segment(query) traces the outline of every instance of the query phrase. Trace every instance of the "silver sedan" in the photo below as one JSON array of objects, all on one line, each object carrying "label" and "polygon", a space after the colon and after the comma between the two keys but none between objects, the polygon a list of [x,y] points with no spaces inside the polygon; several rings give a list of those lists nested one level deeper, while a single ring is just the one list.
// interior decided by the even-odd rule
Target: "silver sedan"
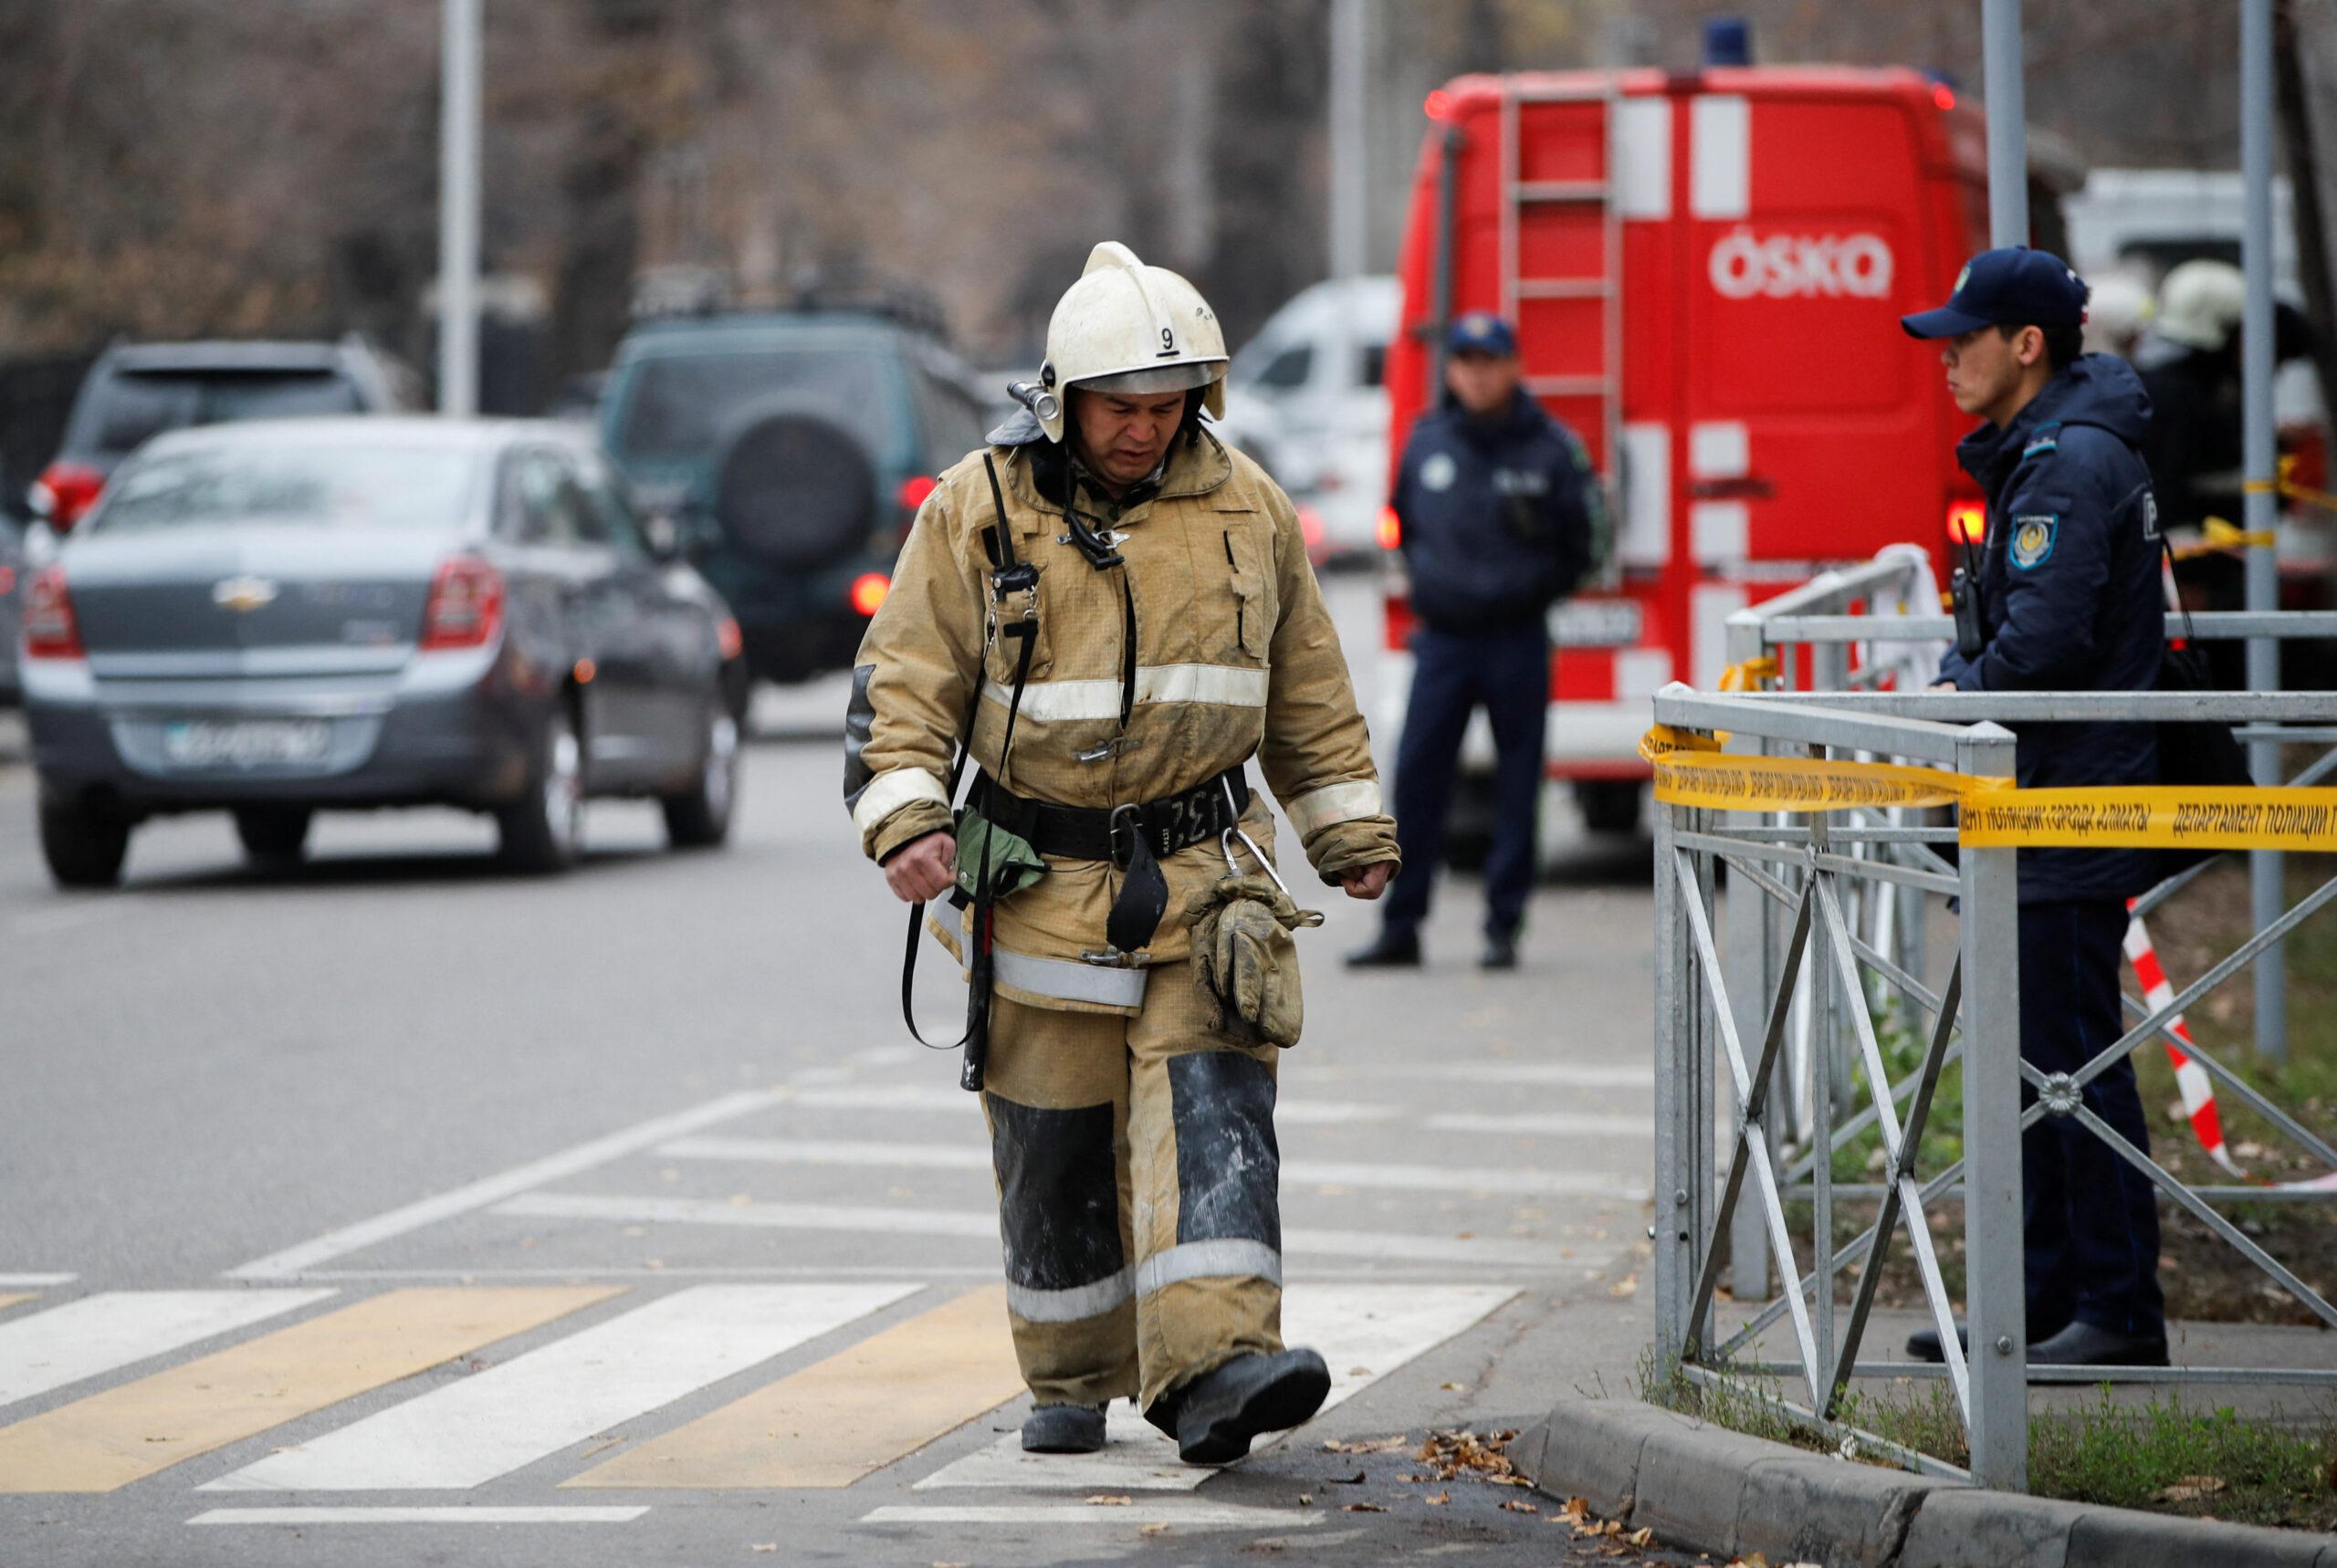
[{"label": "silver sedan", "polygon": [[737,623],[703,580],[652,540],[598,453],[569,426],[523,422],[320,419],[213,426],[158,437],[133,458],[26,587],[21,661],[45,858],[61,886],[115,883],[135,824],[158,813],[226,809],[255,861],[297,860],[317,809],[452,804],[494,814],[504,856],[517,870],[555,872],[574,862],[588,795],[656,798],[676,847],[721,843],[733,810],[739,747]]}]

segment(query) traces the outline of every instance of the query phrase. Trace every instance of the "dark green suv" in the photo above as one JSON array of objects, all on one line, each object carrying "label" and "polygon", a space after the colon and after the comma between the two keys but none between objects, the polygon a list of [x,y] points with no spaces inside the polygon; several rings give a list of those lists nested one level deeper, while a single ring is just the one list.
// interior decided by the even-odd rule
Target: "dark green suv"
[{"label": "dark green suv", "polygon": [[791,311],[676,317],[639,324],[618,347],[600,409],[603,443],[648,511],[671,517],[694,563],[734,610],[753,673],[777,682],[848,666],[868,617],[881,601],[909,524],[938,472],[983,443],[990,414],[968,369],[914,313],[855,308],[810,308]]}]

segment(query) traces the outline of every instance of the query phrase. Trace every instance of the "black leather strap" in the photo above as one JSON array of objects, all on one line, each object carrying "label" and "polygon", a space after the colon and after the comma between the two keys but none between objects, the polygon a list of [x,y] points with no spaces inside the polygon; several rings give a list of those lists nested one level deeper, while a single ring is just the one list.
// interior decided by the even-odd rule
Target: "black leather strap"
[{"label": "black leather strap", "polygon": [[1131,864],[1139,848],[1157,860],[1221,835],[1234,824],[1251,799],[1245,774],[1237,767],[1177,795],[1142,805],[1108,809],[1078,808],[1028,799],[1007,790],[985,772],[977,777],[972,797],[988,819],[1031,842],[1037,852],[1078,859],[1107,860],[1124,868]]}]

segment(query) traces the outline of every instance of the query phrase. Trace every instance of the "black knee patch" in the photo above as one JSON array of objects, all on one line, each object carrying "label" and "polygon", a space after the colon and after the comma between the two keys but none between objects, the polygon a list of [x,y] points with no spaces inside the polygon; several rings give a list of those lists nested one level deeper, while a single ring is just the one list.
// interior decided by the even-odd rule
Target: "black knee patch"
[{"label": "black knee patch", "polygon": [[1177,1141],[1179,1202],[1177,1242],[1228,1239],[1258,1240],[1280,1251],[1278,1197],[1279,1158],[1273,1121],[1275,1090],[1273,1076],[1264,1064],[1240,1051],[1220,1051],[1180,1054],[1168,1062]]},{"label": "black knee patch", "polygon": [[1111,1277],[1126,1267],[1119,1228],[1111,1104],[1060,1110],[1024,1106],[990,1092],[986,1096],[992,1126],[993,1163],[1002,1189],[1001,1227],[1006,1277],[1014,1285],[1034,1290],[1068,1290]]}]

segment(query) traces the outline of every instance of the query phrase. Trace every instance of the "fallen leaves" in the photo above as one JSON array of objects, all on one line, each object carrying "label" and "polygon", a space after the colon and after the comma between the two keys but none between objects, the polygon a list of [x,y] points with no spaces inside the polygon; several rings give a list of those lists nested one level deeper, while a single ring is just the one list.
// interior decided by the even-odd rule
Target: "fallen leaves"
[{"label": "fallen leaves", "polygon": [[1124,1507],[1132,1505],[1132,1498],[1124,1494],[1095,1494],[1085,1499],[1085,1503],[1089,1506]]},{"label": "fallen leaves", "polygon": [[1504,1500],[1500,1506],[1504,1511],[1533,1515],[1538,1513],[1537,1505],[1522,1500],[1513,1499]]},{"label": "fallen leaves", "polygon": [[2210,1475],[2190,1475],[2180,1478],[2175,1483],[2161,1489],[2154,1494],[2155,1500],[2170,1503],[2185,1503],[2199,1500],[2225,1490],[2228,1484],[2225,1479]]},{"label": "fallen leaves", "polygon": [[[1620,1520],[1601,1520],[1592,1513],[1585,1498],[1570,1497],[1546,1521],[1551,1524],[1568,1524],[1577,1538],[1588,1538],[1610,1543],[1598,1547],[1602,1554],[1618,1555],[1627,1548],[1644,1548],[1655,1543],[1651,1527],[1629,1531]],[[1745,1560],[1740,1568],[1767,1568],[1766,1563]]]},{"label": "fallen leaves", "polygon": [[1344,1441],[1340,1440],[1326,1440],[1321,1446],[1326,1452],[1346,1455],[1357,1455],[1390,1451],[1405,1448],[1410,1444],[1406,1434],[1399,1433],[1383,1437]]},{"label": "fallen leaves", "polygon": [[1451,1491],[1447,1490],[1427,1497],[1424,1500],[1429,1506],[1443,1506],[1449,1504],[1451,1500]]},{"label": "fallen leaves", "polygon": [[1360,1513],[1384,1513],[1389,1511],[1384,1506],[1367,1502],[1356,1502],[1344,1505],[1343,1511]]},{"label": "fallen leaves", "polygon": [[750,1552],[757,1553],[776,1553],[779,1550],[779,1543],[775,1542],[751,1543]]},{"label": "fallen leaves", "polygon": [[1166,1533],[1172,1528],[1168,1521],[1154,1521],[1139,1526],[1139,1534],[1143,1536],[1154,1536]]},{"label": "fallen leaves", "polygon": [[1506,1445],[1517,1436],[1515,1428],[1482,1436],[1467,1430],[1452,1431],[1431,1429],[1414,1458],[1430,1469],[1430,1473],[1412,1479],[1446,1481],[1466,1478],[1500,1485],[1530,1486],[1530,1480],[1515,1472],[1505,1455]]},{"label": "fallen leaves", "polygon": [[1638,1289],[1638,1280],[1636,1275],[1626,1277],[1611,1286],[1608,1292],[1612,1299],[1628,1299],[1634,1296]]}]

